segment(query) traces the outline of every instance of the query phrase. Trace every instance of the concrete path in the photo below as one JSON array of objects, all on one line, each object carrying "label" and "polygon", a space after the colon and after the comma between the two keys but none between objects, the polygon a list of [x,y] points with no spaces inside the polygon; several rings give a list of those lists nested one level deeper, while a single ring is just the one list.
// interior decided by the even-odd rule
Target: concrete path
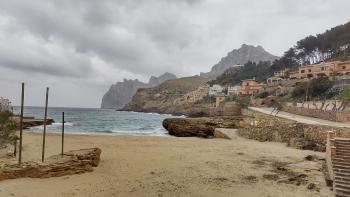
[{"label": "concrete path", "polygon": [[240,138],[237,133],[237,129],[233,129],[221,128],[217,128],[216,127],[214,136],[218,138],[223,138],[232,140],[233,139],[238,139]]},{"label": "concrete path", "polygon": [[[303,116],[281,111],[281,112],[278,113],[277,116],[278,117],[284,118],[296,121],[302,123],[316,125],[323,125],[335,127],[341,127],[350,128],[350,123],[343,123],[325,120],[311,117]],[[249,107],[249,109],[263,113],[267,114],[271,114],[272,108],[263,108]]]}]

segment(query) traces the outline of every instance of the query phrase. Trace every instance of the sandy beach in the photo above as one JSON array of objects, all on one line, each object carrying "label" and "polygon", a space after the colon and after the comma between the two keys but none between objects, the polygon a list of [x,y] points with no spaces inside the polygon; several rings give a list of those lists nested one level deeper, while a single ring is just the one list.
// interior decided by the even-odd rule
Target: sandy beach
[{"label": "sandy beach", "polygon": [[[27,178],[12,180],[0,181],[0,197],[10,196],[29,197],[72,197],[157,196],[220,196],[255,197],[295,197],[330,196],[329,190],[325,185],[322,175],[318,168],[320,164],[310,161],[305,162],[304,157],[311,154],[322,156],[324,154],[311,151],[305,151],[289,148],[285,144],[277,143],[263,143],[251,140],[241,139],[228,140],[222,139],[210,139],[163,137],[119,136],[66,135],[66,150],[96,147],[102,148],[101,163],[92,173],[45,179],[33,179]],[[274,171],[274,165],[284,163],[295,163],[295,170],[303,171],[303,167],[308,166],[308,178],[310,182],[315,182],[320,191],[306,189],[308,185],[302,185],[279,183],[274,180],[276,176],[282,179],[284,175]],[[24,149],[23,156],[25,161],[32,160],[41,160],[41,135],[27,132],[24,135]],[[60,150],[60,135],[50,134],[47,138],[47,156],[58,154]]]}]

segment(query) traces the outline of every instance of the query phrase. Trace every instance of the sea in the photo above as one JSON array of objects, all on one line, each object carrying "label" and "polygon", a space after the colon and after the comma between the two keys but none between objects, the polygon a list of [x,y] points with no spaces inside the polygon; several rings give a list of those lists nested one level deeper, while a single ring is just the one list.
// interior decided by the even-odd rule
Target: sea
[{"label": "sea", "polygon": [[[126,112],[104,109],[78,108],[64,108],[50,107],[48,110],[48,117],[53,118],[55,122],[51,125],[47,125],[47,132],[58,133],[62,131],[62,112],[65,112],[65,133],[86,134],[118,135],[130,135],[163,136],[168,136],[167,132],[162,125],[162,121],[166,118],[175,117],[171,115],[152,113]],[[44,118],[44,107],[24,107],[24,116],[34,117],[40,119]],[[29,128],[30,131],[37,132],[42,132],[43,126]],[[19,114],[21,109],[18,107],[14,107],[14,113]]]}]

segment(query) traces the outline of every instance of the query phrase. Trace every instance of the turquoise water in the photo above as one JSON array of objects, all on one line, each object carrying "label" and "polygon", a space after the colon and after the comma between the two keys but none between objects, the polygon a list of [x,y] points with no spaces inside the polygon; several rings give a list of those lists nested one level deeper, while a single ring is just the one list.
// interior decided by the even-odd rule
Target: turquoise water
[{"label": "turquoise water", "polygon": [[[47,126],[47,132],[61,132],[62,126],[62,112],[65,112],[65,131],[72,133],[99,134],[124,135],[142,135],[163,136],[167,135],[167,131],[162,126],[162,121],[166,118],[172,117],[174,116],[149,113],[125,112],[121,112],[113,110],[97,109],[71,108],[48,108],[48,117],[53,118],[55,123]],[[26,107],[24,110],[24,116],[32,116],[36,118],[44,118],[44,109],[40,107]],[[30,128],[33,131],[42,131],[43,125],[38,127]],[[15,113],[19,113],[19,108],[15,107]]]}]

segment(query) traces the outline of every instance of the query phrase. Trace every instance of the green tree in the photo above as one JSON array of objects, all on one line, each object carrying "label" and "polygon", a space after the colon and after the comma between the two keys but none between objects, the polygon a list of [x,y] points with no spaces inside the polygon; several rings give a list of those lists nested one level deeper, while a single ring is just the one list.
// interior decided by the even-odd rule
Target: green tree
[{"label": "green tree", "polygon": [[307,82],[299,83],[293,91],[292,93],[292,97],[294,98],[298,98],[303,100],[306,99],[310,101],[310,100],[317,99],[328,99],[330,94],[329,93],[333,86],[333,82],[328,79],[330,78],[326,77],[322,77],[318,78],[315,78]]},{"label": "green tree", "polygon": [[350,86],[345,86],[340,93],[339,98],[340,99],[342,103],[338,109],[338,110],[343,111],[348,105],[349,107],[350,99]]},{"label": "green tree", "polygon": [[256,78],[257,81],[263,81],[269,77],[269,69],[271,65],[271,62],[267,61],[263,61],[258,63],[253,62],[249,62],[247,63],[242,67],[234,67],[227,70],[213,81],[209,82],[211,84],[232,85],[235,85],[241,82],[242,80],[247,79]]}]

